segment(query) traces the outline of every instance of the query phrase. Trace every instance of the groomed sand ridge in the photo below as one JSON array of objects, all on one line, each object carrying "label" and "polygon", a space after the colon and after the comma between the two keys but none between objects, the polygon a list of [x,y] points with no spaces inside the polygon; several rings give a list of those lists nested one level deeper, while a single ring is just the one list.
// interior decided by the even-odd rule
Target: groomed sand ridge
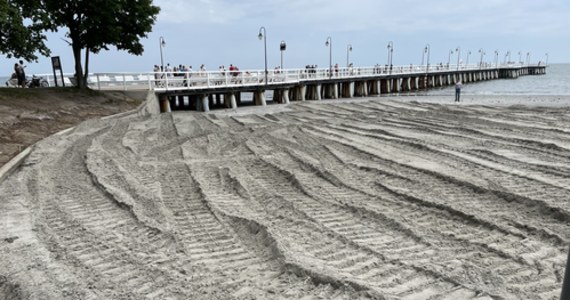
[{"label": "groomed sand ridge", "polygon": [[252,114],[196,113],[186,112],[85,122],[67,134],[52,136],[38,143],[20,170],[0,185],[0,297],[30,299],[194,299],[556,299],[560,294],[570,236],[570,110],[563,108],[496,107],[407,103],[386,98],[363,101],[293,104],[272,114],[261,108],[249,108]]}]

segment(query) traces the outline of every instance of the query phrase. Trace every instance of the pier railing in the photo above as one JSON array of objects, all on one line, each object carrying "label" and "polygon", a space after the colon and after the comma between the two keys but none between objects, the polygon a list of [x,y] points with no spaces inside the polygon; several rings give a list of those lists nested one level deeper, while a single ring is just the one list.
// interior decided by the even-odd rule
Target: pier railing
[{"label": "pier railing", "polygon": [[[381,78],[392,76],[445,73],[462,71],[495,70],[501,68],[519,68],[539,65],[527,65],[512,63],[497,65],[493,64],[449,65],[440,64],[434,65],[415,65],[394,66],[390,67],[385,65],[370,67],[314,68],[269,70],[266,77],[264,70],[212,71],[172,72],[110,73],[94,73],[88,75],[88,86],[94,89],[103,90],[109,89],[114,90],[152,90],[161,91],[186,89],[191,90],[239,87],[268,87],[304,82],[376,77]],[[74,85],[74,79],[71,74],[64,74],[65,86]],[[55,86],[54,74],[39,74],[48,80],[50,86]],[[61,79],[57,78],[60,86],[61,86]]]}]

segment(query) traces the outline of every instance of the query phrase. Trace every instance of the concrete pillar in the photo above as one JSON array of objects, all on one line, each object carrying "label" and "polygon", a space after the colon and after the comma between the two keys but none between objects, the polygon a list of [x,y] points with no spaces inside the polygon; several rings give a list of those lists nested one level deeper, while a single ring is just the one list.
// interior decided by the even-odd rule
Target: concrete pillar
[{"label": "concrete pillar", "polygon": [[345,93],[347,94],[343,94],[343,97],[348,98],[353,98],[355,94],[355,82],[349,82],[344,84],[346,86],[346,90]]},{"label": "concrete pillar", "polygon": [[229,97],[232,110],[233,109],[237,109],[236,95],[234,93],[230,93],[232,94],[229,94]]},{"label": "concrete pillar", "polygon": [[339,97],[339,91],[338,93],[339,88],[339,84],[335,83],[333,83],[329,85],[330,90],[331,94],[331,98],[334,99],[338,99]]},{"label": "concrete pillar", "polygon": [[207,95],[206,95],[202,97],[202,111],[207,112],[209,112],[209,103],[210,97]]},{"label": "concrete pillar", "polygon": [[254,92],[254,101],[255,105],[262,106],[266,106],[265,91],[266,90],[259,90]]},{"label": "concrete pillar", "polygon": [[285,104],[290,104],[289,93],[289,89],[285,89],[283,90],[282,91],[282,102]]},{"label": "concrete pillar", "polygon": [[384,79],[382,79],[381,82],[381,92],[382,94],[389,93],[388,90],[388,80]]},{"label": "concrete pillar", "polygon": [[215,96],[214,94],[210,94],[208,97],[209,101],[209,107],[213,107],[214,105]]},{"label": "concrete pillar", "polygon": [[381,93],[381,81],[379,80],[373,80],[371,84],[371,92],[370,94],[376,95],[380,95]]},{"label": "concrete pillar", "polygon": [[398,92],[397,93],[401,92],[402,82],[403,80],[399,78],[395,78],[394,81],[394,92]]}]

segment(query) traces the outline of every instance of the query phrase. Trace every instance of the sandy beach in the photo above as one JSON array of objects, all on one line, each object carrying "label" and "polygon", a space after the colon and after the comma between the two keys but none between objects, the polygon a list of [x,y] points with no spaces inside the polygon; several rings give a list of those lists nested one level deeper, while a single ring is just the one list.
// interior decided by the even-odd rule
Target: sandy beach
[{"label": "sandy beach", "polygon": [[0,299],[557,299],[560,295],[570,237],[570,96],[475,96],[465,95],[459,105],[442,96],[389,97],[296,103],[204,113],[182,112],[141,117],[137,116],[88,121],[63,134],[51,136],[37,143],[20,169],[0,185]]}]

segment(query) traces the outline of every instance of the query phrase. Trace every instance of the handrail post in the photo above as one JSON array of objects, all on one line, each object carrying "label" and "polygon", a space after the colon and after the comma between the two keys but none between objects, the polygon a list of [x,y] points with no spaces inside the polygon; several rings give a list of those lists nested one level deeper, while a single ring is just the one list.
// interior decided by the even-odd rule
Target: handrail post
[{"label": "handrail post", "polygon": [[164,72],[165,88],[167,91],[169,86],[168,77],[168,72]]}]

